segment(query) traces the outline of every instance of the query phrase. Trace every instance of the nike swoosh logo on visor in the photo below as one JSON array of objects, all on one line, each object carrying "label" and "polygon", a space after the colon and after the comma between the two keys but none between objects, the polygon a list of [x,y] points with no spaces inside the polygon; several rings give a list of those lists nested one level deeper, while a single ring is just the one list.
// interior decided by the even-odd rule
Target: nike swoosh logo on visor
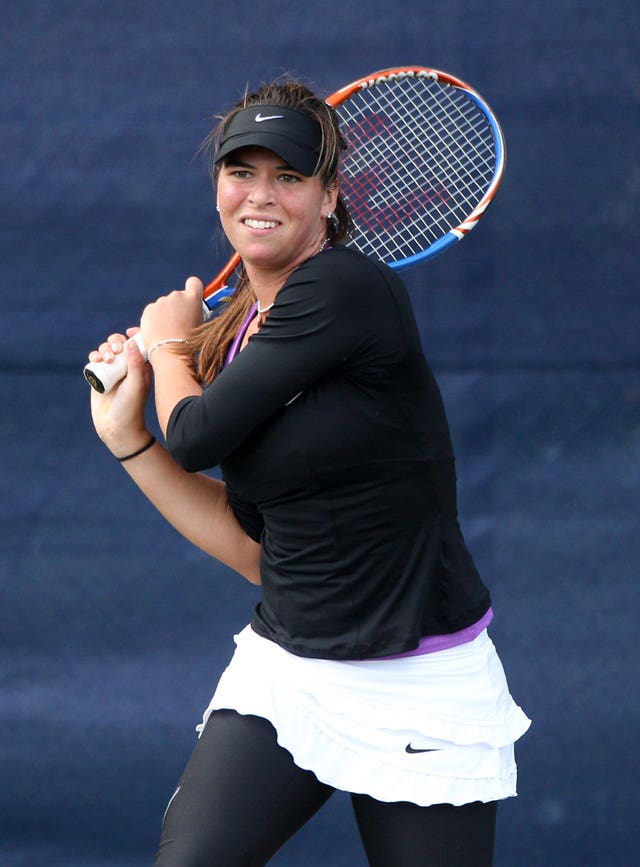
[{"label": "nike swoosh logo on visor", "polygon": [[262,122],[277,119],[282,119],[285,117],[281,115],[263,116],[259,112],[255,117],[254,121],[258,123]]},{"label": "nike swoosh logo on visor", "polygon": [[405,747],[405,751],[410,754],[415,754],[428,752],[437,751],[437,750],[433,748],[429,749],[417,749],[412,747],[410,743]]}]

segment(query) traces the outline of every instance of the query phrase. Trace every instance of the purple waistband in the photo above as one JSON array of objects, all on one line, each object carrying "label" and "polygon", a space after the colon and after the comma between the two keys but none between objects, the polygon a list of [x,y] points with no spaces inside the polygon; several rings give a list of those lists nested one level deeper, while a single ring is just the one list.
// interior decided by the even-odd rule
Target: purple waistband
[{"label": "purple waistband", "polygon": [[423,637],[416,648],[407,652],[378,658],[382,660],[397,659],[431,653],[451,648],[474,640],[491,622],[493,618],[493,612],[490,607],[487,612],[475,623],[464,629],[450,634],[436,635]]}]

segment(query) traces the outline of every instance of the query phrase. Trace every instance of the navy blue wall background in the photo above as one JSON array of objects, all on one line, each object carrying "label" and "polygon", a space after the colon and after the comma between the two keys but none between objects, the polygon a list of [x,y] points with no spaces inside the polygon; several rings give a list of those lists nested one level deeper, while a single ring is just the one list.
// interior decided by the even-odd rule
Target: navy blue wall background
[{"label": "navy blue wall background", "polygon": [[[193,157],[213,115],[235,101],[244,87],[292,70],[328,93],[366,71],[417,62],[452,72],[480,89],[502,119],[509,150],[506,180],[486,218],[461,246],[408,275],[426,349],[442,385],[456,442],[462,513],[467,537],[493,593],[497,615],[493,629],[516,698],[535,721],[519,748],[520,795],[500,808],[497,867],[630,865],[637,852],[638,711],[637,659],[640,439],[638,247],[640,65],[637,0],[529,2],[381,0],[162,2],[25,0],[1,7],[0,171],[2,334],[0,347],[2,497],[0,508],[0,864],[15,867],[140,867],[150,863],[164,807],[193,743],[195,725],[256,598],[255,590],[190,547],[154,513],[93,435],[81,369],[86,353],[110,331],[135,322],[144,303],[195,273],[210,278],[225,260],[204,163]],[[346,798],[338,795],[272,862],[279,867],[364,864]]]}]

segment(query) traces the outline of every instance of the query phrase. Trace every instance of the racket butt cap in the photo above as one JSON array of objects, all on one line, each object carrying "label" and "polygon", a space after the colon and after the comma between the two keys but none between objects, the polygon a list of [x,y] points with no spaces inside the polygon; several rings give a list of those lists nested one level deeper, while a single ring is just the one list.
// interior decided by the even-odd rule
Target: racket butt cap
[{"label": "racket butt cap", "polygon": [[105,387],[103,383],[89,367],[85,367],[83,371],[84,376],[86,380],[92,388],[96,391],[101,394],[105,392]]}]

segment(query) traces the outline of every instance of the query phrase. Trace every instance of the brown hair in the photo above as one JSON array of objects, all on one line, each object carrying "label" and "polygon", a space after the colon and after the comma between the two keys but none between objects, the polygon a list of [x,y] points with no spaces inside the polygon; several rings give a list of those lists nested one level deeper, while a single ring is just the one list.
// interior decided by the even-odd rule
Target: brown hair
[{"label": "brown hair", "polygon": [[[238,111],[253,105],[277,105],[298,111],[311,117],[319,123],[322,133],[321,155],[316,173],[325,187],[329,188],[338,184],[338,173],[341,155],[346,148],[346,143],[339,129],[337,117],[334,110],[302,83],[289,79],[264,85],[254,92],[245,94],[244,99],[222,118],[205,141],[202,148],[209,156],[213,183],[217,182],[218,168],[215,163],[215,154],[222,130],[226,124]],[[224,302],[224,310],[212,320],[195,329],[190,338],[189,353],[198,379],[205,383],[211,382],[222,367],[230,345],[248,314],[255,298],[251,290],[245,270],[241,263],[238,270],[237,289],[228,301]],[[339,194],[334,217],[327,220],[327,238],[331,245],[348,240],[353,230],[353,224],[344,200]]]}]

